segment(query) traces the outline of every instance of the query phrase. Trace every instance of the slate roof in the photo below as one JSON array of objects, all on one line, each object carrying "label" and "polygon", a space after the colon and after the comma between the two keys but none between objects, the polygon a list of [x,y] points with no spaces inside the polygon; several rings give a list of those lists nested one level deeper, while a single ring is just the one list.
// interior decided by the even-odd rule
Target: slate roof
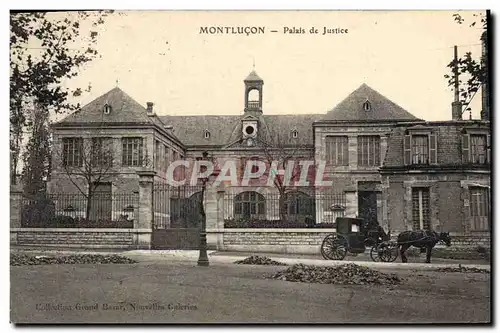
[{"label": "slate roof", "polygon": [[[228,116],[222,115],[218,116],[160,116],[161,121],[167,125],[172,125],[173,127],[172,132],[180,141],[187,145],[223,145],[228,143],[228,140],[235,126],[240,122],[241,116],[230,115]],[[210,139],[205,139],[204,134],[205,129],[210,132]]]},{"label": "slate roof", "polygon": [[244,81],[248,81],[246,82],[253,81],[263,81],[262,78],[259,77],[255,70],[251,70],[253,71],[248,75]]},{"label": "slate roof", "polygon": [[[163,128],[161,121],[155,117],[148,116],[145,108],[119,88],[117,87],[102,95],[66,117],[57,123],[59,124],[70,123],[95,123],[99,122],[108,123],[138,123],[145,124],[155,123]],[[103,110],[106,103],[111,106],[111,112],[108,114],[104,114]]]},{"label": "slate roof", "polygon": [[[390,121],[413,120],[418,120],[418,118],[367,85],[363,83],[361,86],[354,91],[327,113],[323,120],[356,121],[386,120]],[[363,105],[368,100],[371,105],[371,111],[364,111]]]},{"label": "slate roof", "polygon": [[[160,116],[160,119],[167,125],[173,125],[173,134],[182,142],[187,145],[216,145],[220,146],[229,145],[238,141],[241,136],[242,130],[242,119],[245,115],[230,116],[220,115],[212,115],[208,116]],[[259,135],[265,135],[269,132],[275,139],[279,136],[281,143],[296,143],[308,145],[313,143],[313,122],[322,119],[325,114],[298,114],[294,115],[259,115],[260,126]],[[298,133],[297,139],[292,138],[292,129],[296,129]],[[206,140],[204,134],[207,129],[210,133],[210,138]]]},{"label": "slate roof", "polygon": [[[120,88],[116,87],[55,124],[94,123],[102,122],[106,123],[147,124],[154,124],[162,128],[169,124],[174,129],[170,132],[184,144],[190,146],[203,145],[228,146],[238,141],[241,136],[242,119],[248,114],[232,115],[183,116],[148,116],[145,108],[124,92]],[[256,114],[260,125],[260,135],[274,140],[286,144],[312,145],[314,141],[313,134],[313,122],[330,120],[363,121],[378,120],[399,121],[418,120],[417,118],[365,84],[363,84],[333,109],[326,114],[290,114],[280,115]],[[372,110],[366,112],[363,108],[363,103],[368,100],[371,104]],[[253,70],[246,80],[261,80]],[[112,111],[108,114],[104,114],[103,109],[105,104],[111,105]],[[293,130],[297,130],[298,134],[297,139],[292,137]],[[210,131],[210,138],[205,138],[205,130]]]}]

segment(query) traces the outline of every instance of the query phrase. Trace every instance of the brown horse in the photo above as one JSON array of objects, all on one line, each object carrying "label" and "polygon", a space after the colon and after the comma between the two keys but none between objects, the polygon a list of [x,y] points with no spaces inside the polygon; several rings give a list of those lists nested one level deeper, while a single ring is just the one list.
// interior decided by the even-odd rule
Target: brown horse
[{"label": "brown horse", "polygon": [[451,246],[451,238],[447,232],[438,233],[434,231],[424,230],[419,230],[417,231],[406,231],[399,234],[397,238],[397,243],[400,250],[401,257],[403,263],[407,263],[407,258],[405,252],[412,246],[420,248],[422,252],[426,251],[426,263],[431,263],[431,255],[432,249],[438,242],[442,242],[446,244],[446,246]]}]

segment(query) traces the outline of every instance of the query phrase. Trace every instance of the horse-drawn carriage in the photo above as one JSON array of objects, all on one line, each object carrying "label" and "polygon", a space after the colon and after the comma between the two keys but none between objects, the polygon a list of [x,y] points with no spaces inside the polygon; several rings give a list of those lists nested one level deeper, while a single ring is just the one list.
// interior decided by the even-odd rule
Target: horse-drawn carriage
[{"label": "horse-drawn carriage", "polygon": [[385,233],[382,227],[378,225],[370,225],[360,218],[356,218],[338,217],[335,222],[336,226],[336,233],[329,234],[324,239],[321,246],[321,253],[323,257],[328,260],[343,260],[348,252],[355,254],[364,253],[367,247],[371,246],[370,255],[373,261],[378,261],[391,262],[395,261],[398,256],[398,247],[396,242],[390,242],[390,234]]}]

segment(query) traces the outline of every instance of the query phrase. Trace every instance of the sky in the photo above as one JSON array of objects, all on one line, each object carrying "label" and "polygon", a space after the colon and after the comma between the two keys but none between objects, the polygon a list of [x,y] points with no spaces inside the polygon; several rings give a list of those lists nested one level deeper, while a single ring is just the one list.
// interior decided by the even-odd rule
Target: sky
[{"label": "sky", "polygon": [[[143,105],[151,100],[158,115],[204,115],[209,114],[232,115],[242,114],[244,105],[244,78],[254,69],[264,81],[263,113],[270,114],[326,113],[364,82],[416,116],[428,120],[451,120],[451,104],[454,95],[444,76],[448,72],[447,65],[453,57],[453,46],[458,45],[459,54],[471,51],[475,57],[480,57],[481,47],[479,43],[480,29],[454,23],[452,11],[251,11],[224,11],[129,11],[122,15],[114,14],[108,17],[99,32],[97,49],[101,57],[84,66],[78,76],[65,83],[68,87],[86,87],[91,84],[92,90],[73,100],[83,105],[117,86]],[[200,27],[223,26],[235,27],[258,26],[265,27],[265,33],[254,35],[237,34],[209,35],[200,33]],[[319,30],[319,34],[284,34],[284,27],[310,30],[313,26]],[[472,118],[479,118],[481,96],[478,92],[472,104]],[[348,33],[322,35],[324,27],[348,29]],[[472,18],[473,12],[465,12],[465,18]]]}]

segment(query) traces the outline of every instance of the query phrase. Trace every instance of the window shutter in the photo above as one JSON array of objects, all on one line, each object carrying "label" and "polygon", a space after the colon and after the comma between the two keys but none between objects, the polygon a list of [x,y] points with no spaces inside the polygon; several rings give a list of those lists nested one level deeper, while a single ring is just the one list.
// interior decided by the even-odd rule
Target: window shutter
[{"label": "window shutter", "polygon": [[404,138],[404,148],[403,146],[404,152],[404,164],[407,165],[411,164],[411,135],[405,135]]},{"label": "window shutter", "polygon": [[429,137],[429,156],[430,154],[429,160],[430,164],[437,164],[437,135],[435,134],[430,134]]},{"label": "window shutter", "polygon": [[470,135],[468,134],[463,134],[462,139],[462,162],[465,163],[469,163],[470,161]]},{"label": "window shutter", "polygon": [[491,146],[490,148],[491,141],[491,136],[489,133],[486,137],[486,148],[487,156],[486,161],[487,163],[491,163]]}]

